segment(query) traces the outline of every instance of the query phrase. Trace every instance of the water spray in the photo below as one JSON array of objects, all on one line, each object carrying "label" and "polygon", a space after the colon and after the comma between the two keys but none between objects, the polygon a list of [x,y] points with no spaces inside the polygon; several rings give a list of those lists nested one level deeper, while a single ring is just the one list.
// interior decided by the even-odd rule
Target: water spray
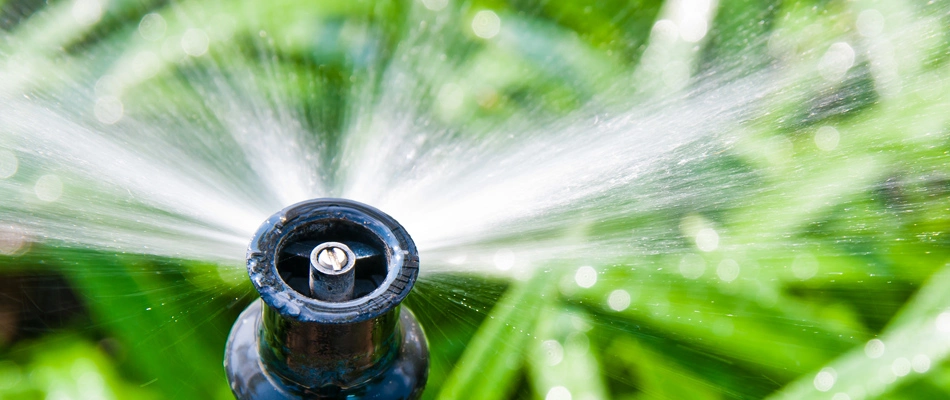
[{"label": "water spray", "polygon": [[343,199],[315,199],[293,205],[275,214],[262,224],[248,248],[247,267],[250,279],[262,297],[244,310],[233,326],[228,340],[224,364],[233,393],[239,399],[415,399],[421,395],[428,375],[428,350],[425,336],[412,311],[399,305],[413,287],[418,271],[418,252],[408,233],[391,217],[370,206]]}]

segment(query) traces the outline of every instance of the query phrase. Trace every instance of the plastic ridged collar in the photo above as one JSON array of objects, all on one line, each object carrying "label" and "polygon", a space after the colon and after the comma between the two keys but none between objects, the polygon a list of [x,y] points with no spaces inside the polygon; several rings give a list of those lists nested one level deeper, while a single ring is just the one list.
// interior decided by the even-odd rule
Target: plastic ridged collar
[{"label": "plastic ridged collar", "polygon": [[[266,304],[282,314],[303,322],[338,324],[359,322],[375,318],[393,309],[408,295],[418,274],[419,260],[415,244],[403,227],[390,216],[368,205],[344,199],[323,198],[305,201],[286,208],[270,217],[261,225],[250,244],[247,253],[247,269],[252,282]],[[298,232],[312,226],[333,221],[343,221],[360,226],[385,245],[387,272],[384,282],[368,295],[345,302],[328,302],[315,299],[296,291],[280,278],[277,266],[278,257],[286,240]]]}]

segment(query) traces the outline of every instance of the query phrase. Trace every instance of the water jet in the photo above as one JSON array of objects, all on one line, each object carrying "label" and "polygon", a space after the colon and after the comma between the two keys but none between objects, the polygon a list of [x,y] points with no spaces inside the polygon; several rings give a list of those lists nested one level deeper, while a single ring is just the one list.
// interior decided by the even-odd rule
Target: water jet
[{"label": "water jet", "polygon": [[261,225],[248,247],[247,268],[250,279],[262,297],[246,308],[235,323],[228,339],[224,363],[231,389],[238,399],[289,399],[308,398],[331,399],[416,399],[422,392],[428,375],[428,350],[425,336],[412,311],[399,305],[410,291],[418,274],[419,258],[414,242],[398,222],[375,208],[349,200],[324,198],[301,202],[274,214]]}]

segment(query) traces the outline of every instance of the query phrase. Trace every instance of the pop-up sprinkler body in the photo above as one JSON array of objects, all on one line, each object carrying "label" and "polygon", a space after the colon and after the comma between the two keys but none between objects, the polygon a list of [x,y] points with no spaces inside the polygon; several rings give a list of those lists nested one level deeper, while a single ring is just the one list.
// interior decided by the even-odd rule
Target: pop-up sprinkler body
[{"label": "pop-up sprinkler body", "polygon": [[424,333],[410,310],[399,305],[412,288],[418,272],[419,259],[415,245],[404,229],[391,217],[367,205],[343,199],[317,199],[296,204],[274,215],[262,224],[248,248],[247,266],[250,279],[262,297],[242,313],[232,328],[228,341],[224,364],[232,390],[238,399],[415,399],[421,395],[428,374],[428,351]]}]

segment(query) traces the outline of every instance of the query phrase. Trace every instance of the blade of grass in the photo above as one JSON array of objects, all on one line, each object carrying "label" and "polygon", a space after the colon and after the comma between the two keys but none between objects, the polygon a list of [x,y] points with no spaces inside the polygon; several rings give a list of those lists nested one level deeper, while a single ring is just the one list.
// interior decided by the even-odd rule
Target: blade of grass
[{"label": "blade of grass", "polygon": [[892,321],[888,328],[876,339],[856,348],[817,371],[804,375],[771,397],[773,399],[808,399],[843,393],[850,398],[872,398],[883,397],[906,381],[919,378],[930,369],[930,365],[938,365],[950,356],[950,303],[950,265],[946,265],[930,279],[928,283],[908,302],[906,307]]},{"label": "blade of grass", "polygon": [[548,394],[561,393],[569,393],[571,398],[584,399],[604,399],[608,397],[598,354],[586,332],[590,330],[591,324],[589,316],[581,310],[573,310],[555,305],[547,305],[542,310],[535,330],[538,340],[530,342],[530,356],[527,360],[529,376],[537,398],[545,398]]},{"label": "blade of grass", "polygon": [[553,296],[546,296],[546,286],[550,273],[540,273],[525,282],[515,282],[494,308],[468,345],[461,358],[441,389],[438,399],[464,399],[469,400],[506,398],[514,389],[523,363],[527,345],[530,340],[536,340],[533,334],[540,304]]}]

